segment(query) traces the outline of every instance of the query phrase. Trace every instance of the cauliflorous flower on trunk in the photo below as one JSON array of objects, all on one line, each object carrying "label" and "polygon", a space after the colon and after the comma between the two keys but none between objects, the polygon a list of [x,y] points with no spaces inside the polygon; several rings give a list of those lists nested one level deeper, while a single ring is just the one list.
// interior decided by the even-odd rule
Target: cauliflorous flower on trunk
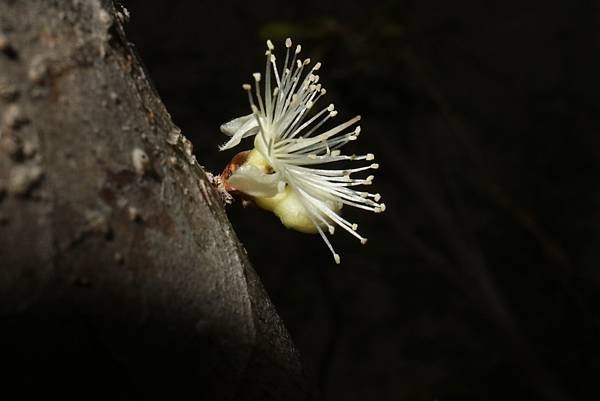
[{"label": "cauliflorous flower on trunk", "polygon": [[[227,190],[240,192],[253,199],[256,204],[275,213],[286,227],[307,233],[319,233],[338,264],[341,258],[334,250],[326,234],[333,235],[337,225],[364,243],[368,240],[357,232],[357,225],[348,221],[341,216],[341,208],[346,205],[377,213],[385,211],[385,204],[380,203],[380,194],[356,190],[356,186],[369,185],[374,181],[372,175],[356,179],[351,175],[379,168],[377,163],[363,164],[374,160],[374,155],[370,153],[359,155],[343,155],[340,150],[343,145],[358,138],[361,130],[357,124],[362,117],[357,116],[330,129],[322,129],[325,123],[337,115],[333,103],[312,114],[313,106],[327,93],[319,82],[318,72],[322,63],[317,63],[310,67],[310,59],[300,60],[298,56],[302,49],[299,44],[292,50],[292,41],[288,38],[285,43],[286,51],[283,67],[278,69],[272,41],[267,41],[265,74],[254,73],[254,92],[251,84],[244,84],[243,88],[247,93],[252,113],[235,119],[221,126],[221,131],[232,138],[219,148],[224,151],[238,145],[243,138],[254,136],[254,149],[238,154],[220,176]],[[364,161],[362,166],[350,169],[330,167],[344,161]]]}]

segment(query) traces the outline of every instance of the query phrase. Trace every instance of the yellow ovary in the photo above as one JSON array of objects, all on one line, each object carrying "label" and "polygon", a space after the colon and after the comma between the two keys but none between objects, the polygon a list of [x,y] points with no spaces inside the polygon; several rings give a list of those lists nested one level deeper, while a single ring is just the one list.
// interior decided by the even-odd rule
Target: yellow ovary
[{"label": "yellow ovary", "polygon": [[[305,233],[313,234],[318,233],[318,230],[311,220],[310,215],[294,191],[293,191],[289,185],[282,192],[272,197],[255,197],[254,200],[259,207],[272,212],[277,216],[286,227],[292,229]],[[271,167],[262,155],[254,148],[249,154],[246,163],[253,165],[266,172],[272,171]],[[338,212],[341,208],[341,203],[326,201],[327,204],[333,211]]]}]

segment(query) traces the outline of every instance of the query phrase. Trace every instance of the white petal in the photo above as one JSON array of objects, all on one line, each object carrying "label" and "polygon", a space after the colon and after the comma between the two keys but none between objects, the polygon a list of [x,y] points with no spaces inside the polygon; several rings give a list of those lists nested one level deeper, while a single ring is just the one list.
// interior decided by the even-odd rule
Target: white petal
[{"label": "white petal", "polygon": [[285,183],[282,181],[279,173],[266,174],[256,167],[252,165],[245,164],[238,168],[228,180],[230,185],[236,189],[248,195],[255,197],[272,197],[282,192],[285,188]]},{"label": "white petal", "polygon": [[228,122],[221,125],[220,129],[222,133],[228,136],[232,136],[236,135],[240,131],[246,131],[254,127],[258,126],[256,119],[253,114],[249,114],[232,120]]},{"label": "white petal", "polygon": [[231,148],[239,144],[242,139],[249,136],[256,135],[259,129],[258,122],[253,114],[249,114],[249,115],[237,118],[225,124],[221,125],[220,129],[223,134],[233,137],[229,141],[219,147],[221,151]]}]

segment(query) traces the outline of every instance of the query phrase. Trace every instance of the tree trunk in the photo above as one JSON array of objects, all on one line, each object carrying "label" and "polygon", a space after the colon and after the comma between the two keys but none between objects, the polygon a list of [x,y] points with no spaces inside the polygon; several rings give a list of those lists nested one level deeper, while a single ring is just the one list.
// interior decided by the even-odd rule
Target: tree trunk
[{"label": "tree trunk", "polygon": [[48,397],[87,399],[131,399],[146,398],[212,400],[298,400],[310,398],[295,349],[266,295],[228,221],[219,196],[192,155],[191,145],[177,130],[125,38],[122,27],[128,13],[108,0],[0,0],[0,356],[11,374],[2,377],[2,392],[17,388],[21,399],[38,389]]}]

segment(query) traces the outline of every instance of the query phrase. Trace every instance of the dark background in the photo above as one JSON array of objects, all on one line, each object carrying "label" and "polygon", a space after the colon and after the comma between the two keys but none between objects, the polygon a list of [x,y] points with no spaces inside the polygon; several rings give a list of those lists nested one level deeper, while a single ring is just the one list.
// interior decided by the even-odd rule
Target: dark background
[{"label": "dark background", "polygon": [[374,152],[380,164],[373,189],[382,194],[388,210],[380,215],[344,210],[370,240],[365,247],[339,229],[332,241],[343,261],[337,266],[320,238],[286,230],[272,214],[236,203],[228,208],[232,223],[302,355],[306,369],[325,400],[596,400],[600,398],[599,294],[600,194],[600,118],[600,7],[596,1],[386,1],[371,5],[342,1],[260,2],[124,1],[132,15],[127,29],[174,121],[193,142],[198,160],[210,171],[220,172],[237,150],[220,153],[216,147],[227,139],[218,130],[219,124],[250,111],[241,84],[250,81],[252,72],[263,70],[265,40],[270,37],[280,49],[286,36],[302,43],[304,56],[323,62],[321,77],[329,96],[340,111],[339,121],[361,113],[363,134],[347,151]]}]

